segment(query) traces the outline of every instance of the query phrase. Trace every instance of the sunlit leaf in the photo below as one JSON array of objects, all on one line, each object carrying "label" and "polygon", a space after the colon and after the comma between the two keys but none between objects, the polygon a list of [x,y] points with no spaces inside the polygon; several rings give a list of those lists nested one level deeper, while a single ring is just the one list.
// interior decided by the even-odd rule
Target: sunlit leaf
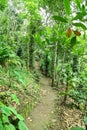
[{"label": "sunlit leaf", "polygon": [[[16,128],[11,124],[5,124],[4,127],[5,128],[1,130],[16,130]],[[1,129],[1,128],[0,127],[0,129]]]},{"label": "sunlit leaf", "polygon": [[71,20],[78,20],[78,19],[82,20],[83,18],[86,14],[87,13],[78,12],[74,18]]},{"label": "sunlit leaf", "polygon": [[19,120],[23,121],[25,119],[19,114],[16,115]]},{"label": "sunlit leaf", "polygon": [[80,8],[80,6],[82,2],[82,0],[76,0],[73,2],[75,2],[78,8]]},{"label": "sunlit leaf", "polygon": [[78,127],[73,127],[69,130],[86,130],[84,128]]},{"label": "sunlit leaf", "polygon": [[13,107],[9,107],[10,111],[14,113],[18,119],[23,121],[24,119],[21,115],[17,113],[17,112]]},{"label": "sunlit leaf", "polygon": [[70,13],[70,0],[64,0],[64,6],[67,14],[69,15]]},{"label": "sunlit leaf", "polygon": [[9,124],[10,130],[16,130],[16,128],[11,124]]},{"label": "sunlit leaf", "polygon": [[8,125],[6,124],[5,123],[4,128],[3,130],[11,130],[9,126],[9,123]]},{"label": "sunlit leaf", "polygon": [[9,107],[9,110],[16,115],[17,115],[17,111],[12,107]]},{"label": "sunlit leaf", "polygon": [[3,122],[5,123],[9,123],[9,120],[7,115],[3,114],[2,117]]},{"label": "sunlit leaf", "polygon": [[8,116],[10,116],[11,112],[7,106],[3,105],[2,105],[1,109],[3,113],[7,115]]},{"label": "sunlit leaf", "polygon": [[19,130],[29,130],[23,121],[19,121],[18,126],[19,126]]},{"label": "sunlit leaf", "polygon": [[11,94],[12,99],[17,103],[19,104],[19,100],[15,94]]}]

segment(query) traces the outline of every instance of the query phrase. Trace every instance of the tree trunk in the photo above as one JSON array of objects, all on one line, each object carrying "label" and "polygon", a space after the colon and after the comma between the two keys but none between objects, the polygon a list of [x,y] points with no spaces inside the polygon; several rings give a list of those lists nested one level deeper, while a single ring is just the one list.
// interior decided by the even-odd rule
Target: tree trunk
[{"label": "tree trunk", "polygon": [[27,43],[27,62],[26,60],[27,69],[29,69],[29,43]]},{"label": "tree trunk", "polygon": [[34,52],[35,48],[34,39],[34,35],[36,31],[35,30],[34,24],[33,26],[32,23],[30,28],[31,28],[30,40],[29,47],[29,68],[33,68],[34,66]]},{"label": "tree trunk", "polygon": [[57,41],[54,48],[53,63],[53,66],[52,70],[53,68],[52,73],[52,87],[56,86],[57,74],[56,65],[57,67]]}]

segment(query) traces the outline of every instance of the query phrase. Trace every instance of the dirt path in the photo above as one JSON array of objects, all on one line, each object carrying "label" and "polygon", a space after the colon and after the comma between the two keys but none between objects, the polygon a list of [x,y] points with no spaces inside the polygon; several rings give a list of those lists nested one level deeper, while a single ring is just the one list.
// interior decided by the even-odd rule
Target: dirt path
[{"label": "dirt path", "polygon": [[[84,128],[84,124],[82,114],[82,112],[74,107],[70,107],[66,105],[60,105],[63,97],[59,94],[58,93],[58,92],[62,92],[63,90],[61,84],[60,87],[58,90],[58,91],[53,90],[50,84],[51,84],[51,83],[50,79],[42,75],[41,80],[40,78],[41,94],[41,102],[36,105],[36,106],[29,116],[26,120],[26,122],[25,120],[27,127],[28,125],[29,130],[49,130],[47,129],[52,130],[71,130],[69,129],[73,126],[80,126]],[[69,96],[67,99],[67,103],[65,104],[68,104],[72,102],[72,100]],[[38,64],[36,62],[35,69],[40,72]],[[48,124],[49,124],[48,128],[44,129],[47,123]],[[57,98],[56,102],[55,99],[55,98]],[[55,103],[55,107],[54,109],[54,105]]]},{"label": "dirt path", "polygon": [[55,103],[54,101],[56,97],[56,92],[51,88],[50,83],[50,79],[44,76],[42,76],[40,80],[41,92],[41,102],[36,105],[36,106],[29,116],[26,120],[26,123],[29,129],[30,130],[44,130],[44,128],[47,122],[48,124],[49,120],[50,116],[53,111],[54,103]]}]

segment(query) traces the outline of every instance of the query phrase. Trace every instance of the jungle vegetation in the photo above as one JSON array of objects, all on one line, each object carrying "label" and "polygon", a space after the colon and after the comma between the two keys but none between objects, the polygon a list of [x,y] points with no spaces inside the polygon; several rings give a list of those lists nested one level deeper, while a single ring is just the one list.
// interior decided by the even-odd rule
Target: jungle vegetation
[{"label": "jungle vegetation", "polygon": [[[16,91],[21,92],[23,89],[25,93],[28,88],[29,84],[33,83],[35,87],[30,86],[31,90],[28,94],[33,95],[36,91],[36,97],[31,96],[33,104],[38,95],[39,91],[39,86],[35,84],[36,80],[39,80],[40,76],[38,72],[35,72],[35,61],[39,62],[42,73],[46,76],[51,78],[51,86],[57,90],[62,84],[63,92],[59,94],[64,98],[61,102],[62,105],[66,105],[67,97],[71,97],[74,101],[75,105],[82,111],[84,116],[85,128],[75,127],[71,128],[71,130],[87,130],[87,47],[87,1],[85,0],[27,0],[0,0],[0,130],[23,130],[28,129],[24,122],[24,118],[19,114],[18,114],[17,110],[13,104],[19,104],[19,100],[15,92]],[[32,109],[34,105],[30,105],[33,106],[29,109]]]}]

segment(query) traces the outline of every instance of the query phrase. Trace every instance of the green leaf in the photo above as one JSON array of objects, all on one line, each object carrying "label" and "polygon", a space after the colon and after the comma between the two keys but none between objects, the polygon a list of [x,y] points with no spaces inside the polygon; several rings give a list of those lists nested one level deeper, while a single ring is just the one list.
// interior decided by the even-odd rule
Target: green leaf
[{"label": "green leaf", "polygon": [[86,130],[84,128],[78,127],[73,127],[69,130]]},{"label": "green leaf", "polygon": [[82,0],[75,0],[76,3],[78,8],[80,8],[80,6],[82,2]]},{"label": "green leaf", "polygon": [[19,104],[19,100],[15,94],[11,94],[12,99],[17,103]]},{"label": "green leaf", "polygon": [[4,129],[1,130],[16,130],[16,128],[11,124],[6,125],[8,124],[4,125]]},{"label": "green leaf", "polygon": [[1,118],[0,121],[0,129],[3,130],[3,126]]},{"label": "green leaf", "polygon": [[20,77],[18,80],[20,81],[18,82],[21,82],[25,87],[26,85],[27,84],[23,81],[25,80]]},{"label": "green leaf", "polygon": [[85,13],[78,12],[74,18],[71,20],[78,20],[78,19],[82,20],[82,18],[87,14]]},{"label": "green leaf", "polygon": [[26,84],[24,80],[24,79],[19,71],[15,70],[14,69],[14,73],[17,77],[19,82],[21,82],[25,87],[26,85]]},{"label": "green leaf", "polygon": [[0,101],[0,108],[3,104],[2,101]]},{"label": "green leaf", "polygon": [[7,125],[4,125],[4,129],[2,130],[11,130],[9,126],[10,125],[5,124]]},{"label": "green leaf", "polygon": [[86,6],[82,5],[82,12],[85,12],[85,7]]},{"label": "green leaf", "polygon": [[87,117],[84,117],[84,121],[87,126]]},{"label": "green leaf", "polygon": [[64,0],[64,6],[67,14],[69,15],[70,13],[70,0]]},{"label": "green leaf", "polygon": [[3,104],[1,108],[2,112],[2,113],[7,114],[5,115],[10,116],[11,112],[9,109],[10,108],[4,105]]},{"label": "green leaf", "polygon": [[74,26],[83,28],[85,31],[87,29],[85,25],[81,23],[73,23]]},{"label": "green leaf", "polygon": [[5,123],[9,123],[9,120],[7,115],[3,114],[2,117],[3,122]]},{"label": "green leaf", "polygon": [[52,18],[55,20],[59,20],[58,21],[67,23],[67,22],[66,18],[62,18],[64,17],[54,15]]},{"label": "green leaf", "polygon": [[15,115],[17,115],[17,111],[12,107],[9,107],[9,110]]},{"label": "green leaf", "polygon": [[29,130],[23,121],[19,121],[18,124],[19,130]]},{"label": "green leaf", "polygon": [[82,0],[74,0],[78,3],[82,3]]},{"label": "green leaf", "polygon": [[76,43],[76,36],[74,36],[71,40],[71,46],[75,45]]},{"label": "green leaf", "polygon": [[13,107],[9,107],[10,111],[14,113],[18,119],[23,121],[24,119],[21,115],[17,113],[17,112]]},{"label": "green leaf", "polygon": [[9,124],[10,130],[16,130],[16,128],[11,124]]},{"label": "green leaf", "polygon": [[19,114],[16,115],[19,120],[23,121],[25,119]]}]

